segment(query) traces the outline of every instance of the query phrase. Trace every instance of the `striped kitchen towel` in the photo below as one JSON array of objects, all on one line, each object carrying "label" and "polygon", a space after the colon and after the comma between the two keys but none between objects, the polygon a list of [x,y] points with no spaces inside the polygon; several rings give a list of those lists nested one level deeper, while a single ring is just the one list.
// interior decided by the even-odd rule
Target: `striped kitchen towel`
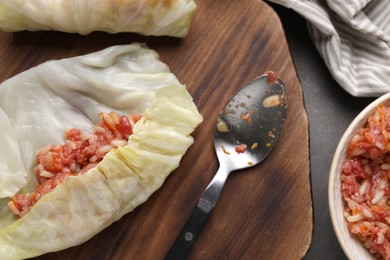
[{"label": "striped kitchen towel", "polygon": [[335,80],[349,93],[354,96],[367,97],[372,97],[379,96],[390,91],[390,0],[268,0],[292,9],[305,18],[307,23],[309,32],[314,43]]}]

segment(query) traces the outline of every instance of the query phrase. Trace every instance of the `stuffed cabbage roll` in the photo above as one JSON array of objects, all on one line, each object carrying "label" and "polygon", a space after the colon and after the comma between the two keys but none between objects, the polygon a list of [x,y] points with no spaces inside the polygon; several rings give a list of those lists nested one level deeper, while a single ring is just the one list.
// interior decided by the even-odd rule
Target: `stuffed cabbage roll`
[{"label": "stuffed cabbage roll", "polygon": [[[55,61],[49,61],[13,77],[0,85],[0,114],[2,135],[0,139],[0,144],[8,149],[0,149],[0,193],[3,197],[0,201],[0,259],[20,259],[32,257],[81,244],[148,199],[152,193],[160,187],[168,175],[179,166],[180,160],[194,141],[191,134],[202,118],[186,89],[160,60],[156,52],[140,44],[114,46],[92,54]],[[7,206],[14,195],[32,193],[36,187],[34,168],[36,164],[36,151],[48,145],[65,143],[65,131],[75,127],[88,134],[99,122],[101,117],[114,116],[114,114],[141,115],[133,121],[132,131],[127,140],[127,144],[118,146],[108,152],[98,164],[79,176],[67,176],[65,180],[43,196],[24,214],[18,219]]]},{"label": "stuffed cabbage roll", "polygon": [[109,33],[128,32],[133,32],[145,35],[165,35],[179,37],[185,37],[189,30],[193,13],[196,8],[195,0],[96,0],[92,1],[68,0],[0,0],[0,28],[5,31],[12,32],[26,30],[34,31],[41,30],[53,30],[72,33],[88,34],[94,31],[104,31]]}]

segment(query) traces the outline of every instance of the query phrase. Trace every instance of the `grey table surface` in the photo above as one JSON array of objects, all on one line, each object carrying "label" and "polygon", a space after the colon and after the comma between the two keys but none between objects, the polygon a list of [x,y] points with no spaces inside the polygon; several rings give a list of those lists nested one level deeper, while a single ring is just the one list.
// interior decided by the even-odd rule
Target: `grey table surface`
[{"label": "grey table surface", "polygon": [[310,172],[314,215],[312,242],[304,259],[347,259],[335,235],[331,222],[328,203],[328,182],[330,167],[335,149],[343,133],[357,114],[376,98],[360,98],[351,96],[334,80],[313,43],[307,29],[305,20],[299,15],[290,9],[275,4],[269,3],[279,16],[283,25],[295,68],[303,90],[305,108],[307,112],[309,121],[309,133],[311,174]]}]

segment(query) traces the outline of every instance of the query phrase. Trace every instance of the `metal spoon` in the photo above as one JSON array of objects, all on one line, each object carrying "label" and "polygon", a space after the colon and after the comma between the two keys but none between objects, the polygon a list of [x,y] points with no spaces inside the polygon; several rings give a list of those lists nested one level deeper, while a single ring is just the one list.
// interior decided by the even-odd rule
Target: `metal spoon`
[{"label": "metal spoon", "polygon": [[228,175],[234,171],[254,166],[264,160],[272,149],[279,134],[285,118],[287,105],[286,90],[282,81],[276,76],[274,72],[270,71],[254,80],[237,92],[225,107],[218,118],[214,139],[214,144],[216,152],[220,165],[219,169],[199,200],[195,209],[173,245],[166,259],[170,260],[185,259],[189,253],[199,234],[208,216],[216,204]]}]

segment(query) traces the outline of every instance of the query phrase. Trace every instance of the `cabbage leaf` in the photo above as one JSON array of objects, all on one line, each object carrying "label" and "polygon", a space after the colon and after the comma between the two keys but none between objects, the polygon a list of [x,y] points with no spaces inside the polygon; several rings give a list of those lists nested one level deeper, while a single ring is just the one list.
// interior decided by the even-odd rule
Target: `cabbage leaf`
[{"label": "cabbage leaf", "polygon": [[11,0],[0,0],[0,28],[5,31],[12,32],[26,30],[34,31],[41,30],[54,30],[72,33],[88,34],[94,31],[104,31],[109,33],[128,32],[132,32],[147,35],[165,35],[179,37],[185,37],[189,30],[193,13],[196,8],[195,0],[163,0],[159,1],[153,0],[82,0]]},{"label": "cabbage leaf", "polygon": [[[13,77],[0,85],[0,119],[5,120],[7,126],[1,125],[2,129],[6,129],[10,133],[0,137],[0,144],[9,145],[13,154],[4,157],[0,154],[1,164],[9,168],[5,171],[0,167],[0,192],[11,195],[18,186],[23,193],[34,189],[34,175],[33,171],[35,151],[42,146],[64,142],[64,130],[75,126],[87,132],[98,122],[98,112],[143,113],[142,118],[135,125],[127,145],[110,151],[97,166],[82,176],[68,176],[66,181],[44,196],[22,218],[16,219],[6,205],[8,198],[0,199],[0,259],[17,259],[28,258],[78,245],[84,242],[144,202],[161,186],[168,175],[179,166],[180,160],[194,141],[191,135],[197,125],[201,123],[202,118],[186,89],[159,59],[157,53],[140,44],[131,44],[111,47],[92,54],[55,61],[49,61]],[[7,178],[13,171],[17,177]]]}]

